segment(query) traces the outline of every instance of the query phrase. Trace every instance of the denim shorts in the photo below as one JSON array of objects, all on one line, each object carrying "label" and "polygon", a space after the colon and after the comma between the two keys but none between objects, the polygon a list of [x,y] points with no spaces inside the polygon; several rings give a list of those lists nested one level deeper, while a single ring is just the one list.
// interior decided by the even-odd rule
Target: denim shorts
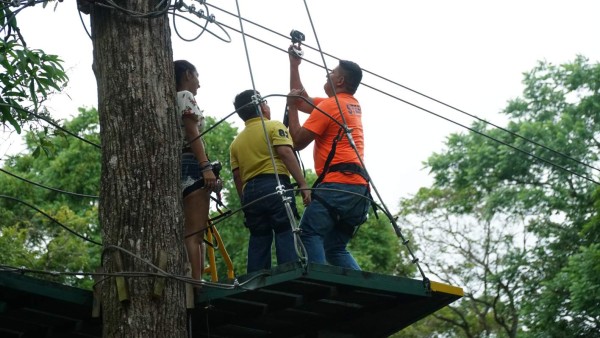
[{"label": "denim shorts", "polygon": [[182,187],[183,197],[185,197],[192,192],[202,188],[204,186],[204,182],[202,174],[200,170],[200,166],[198,161],[192,153],[182,153],[182,160],[181,181]]},{"label": "denim shorts", "polygon": [[[250,230],[251,234],[259,236],[291,230],[291,225],[282,196],[277,193],[277,182],[274,174],[264,174],[249,180],[244,187],[242,205],[244,205],[245,226]],[[293,191],[286,191],[285,196],[290,197],[290,205],[293,215],[298,218],[294,195]],[[289,177],[283,175],[279,175],[281,184],[287,189],[292,189]],[[250,203],[256,200],[258,201]]]}]

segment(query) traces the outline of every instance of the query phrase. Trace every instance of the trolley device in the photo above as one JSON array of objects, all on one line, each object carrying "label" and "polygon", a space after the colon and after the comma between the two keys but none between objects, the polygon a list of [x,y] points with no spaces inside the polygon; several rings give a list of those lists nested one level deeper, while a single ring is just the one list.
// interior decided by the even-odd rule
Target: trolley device
[{"label": "trolley device", "polygon": [[305,42],[305,35],[301,32],[297,30],[292,30],[290,34],[291,40],[293,45],[292,49],[296,56],[301,57],[302,57],[304,53],[301,49],[301,45],[304,40]]}]

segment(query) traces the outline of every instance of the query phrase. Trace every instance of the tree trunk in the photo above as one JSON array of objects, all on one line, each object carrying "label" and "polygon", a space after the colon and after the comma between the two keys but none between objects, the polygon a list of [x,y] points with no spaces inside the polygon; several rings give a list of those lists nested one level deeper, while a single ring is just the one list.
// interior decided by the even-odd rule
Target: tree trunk
[{"label": "tree trunk", "polygon": [[[180,122],[175,113],[175,94],[172,48],[167,14],[154,18],[137,18],[118,10],[96,5],[90,10],[94,59],[93,66],[97,80],[102,150],[102,165],[99,218],[102,229],[104,249],[102,263],[106,273],[157,272],[143,260],[157,265],[160,250],[167,254],[167,272],[177,275],[184,275],[183,221],[179,180],[180,166]],[[106,278],[102,285],[102,301],[104,328],[104,337],[186,337],[185,285],[173,279],[166,279],[164,291],[156,300],[151,297],[157,277],[124,277],[129,293],[128,300],[120,302],[115,277]],[[155,10],[159,0],[127,0],[116,2],[122,7],[132,11],[147,13]],[[122,256],[122,268],[117,263],[116,252]],[[117,248],[128,250],[130,254]]]}]

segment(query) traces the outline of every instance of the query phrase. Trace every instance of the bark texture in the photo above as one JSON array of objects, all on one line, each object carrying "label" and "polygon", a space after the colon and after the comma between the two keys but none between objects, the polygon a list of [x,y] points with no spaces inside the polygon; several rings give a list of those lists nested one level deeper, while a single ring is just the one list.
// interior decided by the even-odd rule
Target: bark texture
[{"label": "bark texture", "polygon": [[[157,264],[160,250],[167,253],[167,272],[178,275],[184,275],[183,219],[179,186],[180,164],[180,137],[179,120],[175,113],[175,91],[170,30],[167,14],[154,18],[137,18],[118,10],[95,5],[90,11],[94,60],[93,66],[97,81],[102,148],[102,166],[99,214],[104,243],[103,268],[108,273],[157,272],[143,260]],[[185,285],[170,278],[166,280],[164,293],[155,300],[151,296],[156,279],[151,277],[125,277],[129,292],[129,301],[119,301],[114,277],[105,279],[102,285],[102,301],[104,328],[104,337],[186,337]],[[159,0],[123,0],[114,2],[129,10],[143,13],[154,11]],[[113,252],[120,252],[123,264],[122,271],[117,267]],[[125,249],[134,255],[128,254],[113,247]]]}]

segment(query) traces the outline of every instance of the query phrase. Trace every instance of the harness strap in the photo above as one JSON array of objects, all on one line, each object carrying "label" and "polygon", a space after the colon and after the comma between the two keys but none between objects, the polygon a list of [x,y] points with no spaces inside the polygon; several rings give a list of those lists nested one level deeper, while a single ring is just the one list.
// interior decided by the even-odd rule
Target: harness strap
[{"label": "harness strap", "polygon": [[367,174],[363,167],[362,167],[356,163],[338,163],[333,165],[329,168],[328,172],[334,172],[351,173],[360,175],[362,177],[368,182]]},{"label": "harness strap", "polygon": [[321,183],[325,176],[329,171],[329,167],[332,160],[335,155],[335,153],[337,146],[338,141],[341,139],[342,135],[343,128],[338,129],[338,133],[334,139],[332,145],[332,147],[325,162],[322,172],[314,183],[313,188],[317,186],[320,182]]},{"label": "harness strap", "polygon": [[[328,172],[340,172],[357,174],[364,178],[367,182],[368,185],[370,181],[364,168],[355,163],[339,163],[332,165],[330,164],[334,157],[338,142],[343,136],[343,128],[340,128],[332,143],[332,147],[324,164],[323,170],[311,188],[316,188],[323,180]],[[378,219],[377,210],[377,206],[375,202],[371,202],[371,206],[374,212],[375,217]],[[372,196],[370,190],[370,186],[368,186],[366,196],[372,200]],[[331,214],[333,212],[331,207],[323,201],[321,201],[326,207]],[[315,198],[319,199],[316,195]]]}]

